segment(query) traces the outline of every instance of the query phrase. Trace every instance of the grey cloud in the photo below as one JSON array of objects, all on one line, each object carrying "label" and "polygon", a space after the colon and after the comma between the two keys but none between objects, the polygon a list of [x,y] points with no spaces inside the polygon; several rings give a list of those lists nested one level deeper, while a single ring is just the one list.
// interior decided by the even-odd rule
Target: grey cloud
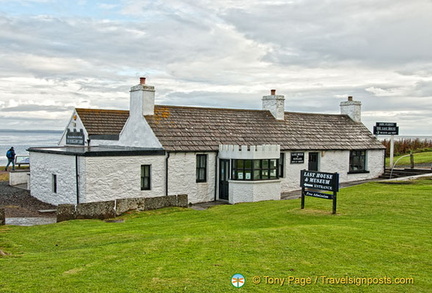
[{"label": "grey cloud", "polygon": [[0,108],[0,112],[32,112],[36,111],[53,112],[57,112],[72,111],[74,107],[54,106],[48,106],[33,104],[25,104],[13,107],[8,107]]},{"label": "grey cloud", "polygon": [[429,60],[432,56],[432,51],[428,49],[432,46],[432,39],[427,37],[425,28],[431,26],[432,21],[428,12],[432,9],[432,4],[422,0],[408,1],[326,1],[310,0],[280,5],[264,5],[248,10],[231,10],[226,13],[225,19],[234,25],[249,38],[274,45],[274,51],[267,56],[268,60],[279,61],[286,64],[313,63],[318,66],[326,62],[333,62],[351,60],[358,60],[375,65],[395,65],[399,62],[411,62],[417,60]]}]

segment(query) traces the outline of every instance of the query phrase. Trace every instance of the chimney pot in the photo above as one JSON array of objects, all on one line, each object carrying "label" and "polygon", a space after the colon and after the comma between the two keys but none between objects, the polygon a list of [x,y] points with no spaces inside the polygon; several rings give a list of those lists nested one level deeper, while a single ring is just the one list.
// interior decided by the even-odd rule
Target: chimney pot
[{"label": "chimney pot", "polygon": [[271,89],[271,95],[276,95],[276,89]]},{"label": "chimney pot", "polygon": [[145,84],[146,78],[144,77],[140,77],[140,84]]},{"label": "chimney pot", "polygon": [[352,96],[348,96],[348,101],[353,101],[353,97]]}]

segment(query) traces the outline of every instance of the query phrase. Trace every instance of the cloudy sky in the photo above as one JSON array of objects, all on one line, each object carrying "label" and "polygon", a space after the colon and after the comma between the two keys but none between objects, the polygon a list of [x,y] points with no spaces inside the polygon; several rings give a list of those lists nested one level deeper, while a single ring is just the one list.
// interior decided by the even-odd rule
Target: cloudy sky
[{"label": "cloudy sky", "polygon": [[403,135],[432,135],[432,0],[185,0],[0,0],[0,129],[64,129],[74,107],[117,109],[129,109],[129,88],[138,83],[140,75],[147,77],[147,83],[156,86],[156,104],[260,109],[262,96],[274,88],[286,98],[286,111],[303,112],[339,113],[339,103],[351,96],[363,103],[363,121],[370,130],[376,122],[397,122]]}]

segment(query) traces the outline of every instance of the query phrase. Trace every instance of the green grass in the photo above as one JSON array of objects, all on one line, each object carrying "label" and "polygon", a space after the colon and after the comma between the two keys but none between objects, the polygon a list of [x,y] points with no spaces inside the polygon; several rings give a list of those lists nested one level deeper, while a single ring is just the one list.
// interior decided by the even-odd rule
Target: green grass
[{"label": "green grass", "polygon": [[[423,164],[428,163],[432,164],[432,152],[422,152],[418,153],[414,153],[414,160],[415,164]],[[409,166],[410,164],[410,158],[411,157],[407,156],[397,161],[397,166],[403,166],[401,165]],[[393,158],[395,163],[399,158],[403,157],[401,156],[397,156]],[[389,160],[390,162],[389,158],[386,158],[386,166],[390,165]]]},{"label": "green grass", "polygon": [[[10,255],[0,257],[0,292],[290,292],[432,292],[432,232],[430,218],[432,207],[432,177],[407,184],[390,184],[370,183],[343,189],[338,196],[338,215],[331,215],[331,201],[307,197],[305,210],[300,210],[300,200],[272,201],[219,206],[203,211],[173,208],[123,215],[124,223],[108,223],[97,220],[78,220],[43,226],[26,227],[4,226],[0,228],[0,250]],[[343,277],[388,278],[413,278],[415,284],[403,285],[340,285],[322,284],[320,276],[339,278]],[[308,278],[318,283],[306,286],[265,284],[265,276]],[[238,289],[230,285],[230,277],[237,272],[247,277],[245,287]],[[253,284],[252,276],[261,276],[261,284]]]}]

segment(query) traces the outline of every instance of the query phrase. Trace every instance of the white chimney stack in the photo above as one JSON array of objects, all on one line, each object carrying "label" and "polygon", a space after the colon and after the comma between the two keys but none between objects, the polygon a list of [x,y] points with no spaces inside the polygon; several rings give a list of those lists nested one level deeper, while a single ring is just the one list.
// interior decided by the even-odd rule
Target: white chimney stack
[{"label": "white chimney stack", "polygon": [[154,86],[150,86],[145,84],[146,78],[142,76],[138,85],[132,87],[130,91],[130,116],[133,116],[137,115],[141,116],[148,115],[154,115],[155,93]]},{"label": "white chimney stack", "polygon": [[267,96],[263,96],[262,101],[262,106],[263,110],[269,110],[275,118],[275,119],[280,120],[284,120],[284,105],[285,99],[283,95],[276,95],[276,90],[272,88],[271,93],[271,94]]},{"label": "white chimney stack", "polygon": [[361,102],[359,101],[354,101],[352,96],[349,96],[347,101],[344,101],[340,103],[340,108],[341,114],[345,114],[349,116],[353,121],[357,122],[361,122]]}]

